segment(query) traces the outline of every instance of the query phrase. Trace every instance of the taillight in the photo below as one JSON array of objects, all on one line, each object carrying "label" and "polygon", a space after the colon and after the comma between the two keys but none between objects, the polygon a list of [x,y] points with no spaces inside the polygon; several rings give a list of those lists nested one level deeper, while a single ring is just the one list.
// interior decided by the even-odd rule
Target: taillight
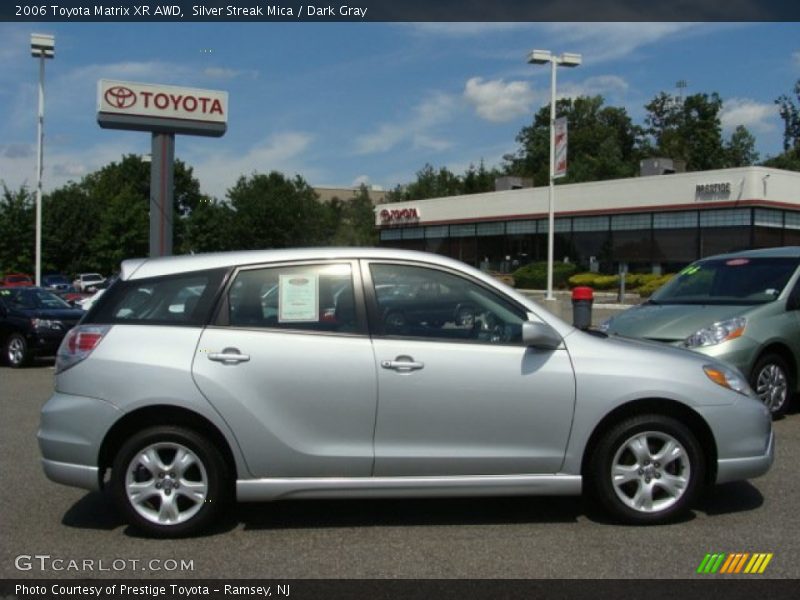
[{"label": "taillight", "polygon": [[62,372],[87,358],[100,342],[104,336],[109,330],[111,326],[101,325],[80,325],[71,329],[62,341],[57,353],[55,368],[56,373]]}]

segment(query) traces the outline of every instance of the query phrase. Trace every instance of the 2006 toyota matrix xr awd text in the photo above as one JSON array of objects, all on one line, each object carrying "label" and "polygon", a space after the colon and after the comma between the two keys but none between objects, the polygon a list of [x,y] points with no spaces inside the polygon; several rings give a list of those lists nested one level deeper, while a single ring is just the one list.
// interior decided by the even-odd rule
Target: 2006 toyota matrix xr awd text
[{"label": "2006 toyota matrix xr awd text", "polygon": [[388,249],[311,249],[242,252],[124,261],[120,277],[63,341],[56,360],[56,391],[43,409],[38,437],[46,473],[53,481],[94,490],[107,486],[127,521],[150,535],[177,536],[199,531],[216,518],[229,500],[250,501],[303,498],[493,495],[569,495],[589,491],[619,520],[638,524],[661,523],[685,514],[704,485],[756,477],[769,470],[774,452],[771,416],[737,370],[688,350],[582,332],[560,321],[523,296],[481,272],[442,256]]}]

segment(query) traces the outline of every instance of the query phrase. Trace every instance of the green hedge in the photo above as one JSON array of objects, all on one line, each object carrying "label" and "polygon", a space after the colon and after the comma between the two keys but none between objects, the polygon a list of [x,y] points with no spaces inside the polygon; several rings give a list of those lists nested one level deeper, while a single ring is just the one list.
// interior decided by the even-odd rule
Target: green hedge
[{"label": "green hedge", "polygon": [[[528,289],[545,289],[547,286],[547,262],[536,262],[521,267],[512,273],[517,288]],[[569,263],[556,262],[553,268],[553,288],[567,288],[569,278],[574,275],[577,269],[576,265]]]},{"label": "green hedge", "polygon": [[[626,291],[637,292],[643,296],[649,296],[660,287],[672,278],[673,274],[660,275],[654,274],[628,274],[626,277]],[[579,273],[569,277],[568,283],[570,288],[582,286],[587,286],[599,291],[616,290],[619,288],[619,275],[605,275],[597,273]]]}]

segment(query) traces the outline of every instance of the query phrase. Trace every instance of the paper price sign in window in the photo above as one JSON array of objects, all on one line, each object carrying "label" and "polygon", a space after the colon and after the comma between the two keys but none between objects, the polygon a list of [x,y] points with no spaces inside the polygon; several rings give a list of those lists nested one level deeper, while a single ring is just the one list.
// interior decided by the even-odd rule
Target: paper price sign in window
[{"label": "paper price sign in window", "polygon": [[279,278],[279,322],[311,322],[319,320],[318,301],[318,279],[316,275],[282,274]]}]

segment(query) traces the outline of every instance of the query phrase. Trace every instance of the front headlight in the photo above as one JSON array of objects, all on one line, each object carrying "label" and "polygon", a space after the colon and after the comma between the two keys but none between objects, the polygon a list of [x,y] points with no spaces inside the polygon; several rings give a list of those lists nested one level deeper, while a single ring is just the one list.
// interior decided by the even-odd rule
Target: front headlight
[{"label": "front headlight", "polygon": [[746,380],[738,370],[733,369],[717,365],[704,365],[703,369],[706,375],[710,380],[719,385],[747,396],[755,397],[755,395]]},{"label": "front headlight", "polygon": [[53,329],[59,329],[62,327],[62,323],[58,320],[54,320],[34,318],[31,322],[34,328],[38,330]]},{"label": "front headlight", "polygon": [[688,337],[684,341],[684,347],[691,348],[716,345],[722,342],[740,337],[744,332],[747,321],[743,316],[723,321],[716,322],[709,326],[699,330]]}]

